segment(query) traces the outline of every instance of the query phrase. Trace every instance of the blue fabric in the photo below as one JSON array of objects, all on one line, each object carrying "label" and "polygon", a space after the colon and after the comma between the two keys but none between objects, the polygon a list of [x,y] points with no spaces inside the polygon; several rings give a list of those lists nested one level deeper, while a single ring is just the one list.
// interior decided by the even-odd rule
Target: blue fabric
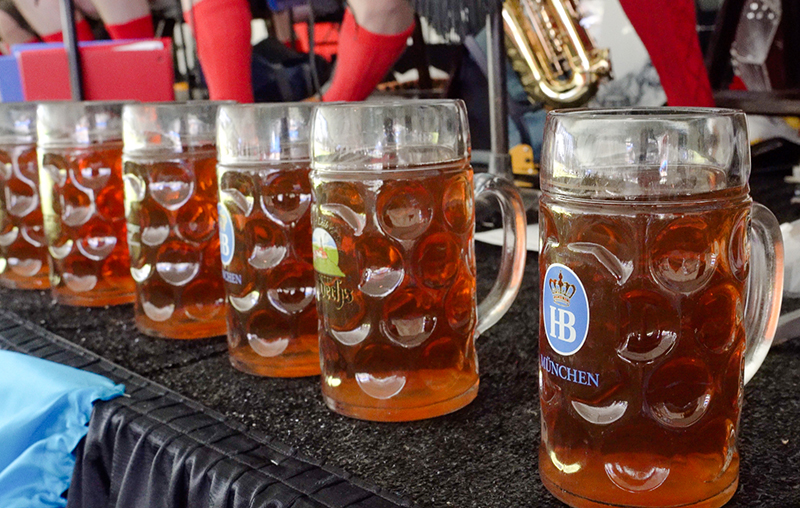
[{"label": "blue fabric", "polygon": [[15,56],[0,56],[0,102],[15,102],[24,101],[24,96],[19,69]]},{"label": "blue fabric", "polygon": [[101,376],[37,358],[7,351],[0,351],[0,508],[64,507],[67,500],[60,496],[68,489],[75,461],[73,450],[86,434],[94,400],[107,400],[123,394],[125,388]]}]

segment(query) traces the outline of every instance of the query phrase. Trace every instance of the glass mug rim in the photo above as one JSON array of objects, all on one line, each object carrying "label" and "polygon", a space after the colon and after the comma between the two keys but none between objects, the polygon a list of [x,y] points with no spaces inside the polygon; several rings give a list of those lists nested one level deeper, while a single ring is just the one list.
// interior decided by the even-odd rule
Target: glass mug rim
[{"label": "glass mug rim", "polygon": [[597,108],[556,109],[548,112],[548,117],[555,119],[603,119],[611,120],[618,119],[622,120],[641,119],[648,119],[654,121],[664,120],[665,121],[746,116],[742,110],[729,108],[676,107],[668,106],[666,107],[636,107],[614,108]]},{"label": "glass mug rim", "polygon": [[81,101],[61,100],[43,100],[41,101],[34,101],[37,107],[41,106],[50,107],[52,106],[65,108],[70,107],[86,109],[94,109],[106,106],[114,106],[121,105],[121,106],[140,103],[135,100],[85,100]]},{"label": "glass mug rim", "polygon": [[[306,110],[314,110],[320,107],[318,103],[308,102],[265,103],[249,103],[245,104],[232,101],[219,101],[220,105],[218,109],[218,115],[223,111],[234,116],[238,117],[240,112],[252,111],[257,112],[284,112],[291,109]],[[273,120],[280,120],[281,116],[276,115]],[[332,104],[340,104],[338,103],[329,103]]]},{"label": "glass mug rim", "polygon": [[[612,204],[616,202],[657,203],[684,201],[688,197],[704,201],[719,200],[713,194],[723,190],[747,195],[749,191],[750,155],[745,113],[738,109],[683,107],[636,107],[632,108],[576,109],[555,110],[548,112],[545,125],[540,170],[540,185],[542,192],[577,200],[588,199]],[[695,185],[684,173],[690,169],[697,174]],[[699,133],[690,136],[689,131]]]},{"label": "glass mug rim", "polygon": [[411,173],[416,174],[446,170],[450,167],[452,170],[461,169],[462,165],[471,167],[471,154],[468,153],[461,157],[443,160],[433,163],[429,163],[409,165],[398,165],[397,167],[387,168],[364,167],[348,166],[331,166],[327,165],[320,167],[315,165],[314,158],[310,159],[311,165],[311,173],[317,175],[340,174],[345,174],[355,179],[368,178],[381,178],[381,175],[392,176],[404,173]]},{"label": "glass mug rim", "polygon": [[173,101],[151,101],[147,102],[133,101],[124,101],[126,106],[139,107],[144,107],[164,109],[171,109],[175,108],[186,109],[190,109],[194,106],[209,106],[226,104],[239,104],[235,101],[231,100],[217,100],[205,99],[203,100]]},{"label": "glass mug rim", "polygon": [[429,99],[386,99],[354,102],[350,101],[338,101],[318,103],[313,103],[318,110],[331,109],[342,107],[353,109],[397,109],[397,106],[406,106],[410,107],[427,106],[435,106],[439,105],[446,106],[457,105],[462,108],[465,104],[462,99],[433,98]]},{"label": "glass mug rim", "polygon": [[[232,103],[222,105],[218,108],[216,122],[216,139],[218,155],[218,165],[226,167],[252,168],[273,166],[286,163],[311,165],[311,143],[310,139],[311,127],[318,104],[311,102],[287,102],[285,103]],[[283,127],[291,116],[304,117],[304,134],[299,136],[294,140],[286,136],[288,130]],[[245,141],[242,136],[229,131],[252,127],[257,135],[255,141]]]},{"label": "glass mug rim", "polygon": [[36,112],[38,104],[35,102],[16,101],[0,103],[0,119],[4,120],[10,120],[10,115],[16,112],[21,115],[28,117],[29,121],[25,129],[15,128],[6,124],[0,125],[0,145],[7,146],[36,143],[37,134],[36,119]]},{"label": "glass mug rim", "polygon": [[[469,164],[471,159],[471,138],[465,101],[458,99],[417,99],[409,100],[392,99],[386,100],[354,103],[340,102],[320,104],[316,107],[311,121],[310,152],[313,173],[338,173],[371,175],[382,174],[388,175],[400,173],[436,170],[464,160]],[[397,115],[406,112],[418,113],[432,109],[446,112],[453,122],[452,126],[442,127],[443,131],[451,130],[454,138],[445,140],[437,135],[426,139],[417,132],[420,139],[406,139],[388,142],[377,133],[374,142],[354,142],[345,138],[348,132],[320,132],[319,125],[327,115],[332,114],[331,118],[341,122],[344,118],[367,118],[371,115],[378,119],[402,118]],[[401,156],[394,164],[382,160],[387,153],[397,155],[406,148],[411,154],[415,150],[430,148],[448,148],[448,141],[452,149],[451,153],[441,153],[429,156],[423,161],[403,161]],[[375,161],[363,158],[357,160],[324,160],[334,154],[357,154],[375,157]],[[333,145],[326,148],[325,144]]]},{"label": "glass mug rim", "polygon": [[[215,151],[216,137],[216,119],[219,108],[223,105],[236,103],[232,101],[199,100],[195,101],[133,103],[125,104],[122,110],[122,131],[124,143],[123,152],[124,157],[134,159],[165,155],[173,156],[188,155],[192,153]],[[192,113],[197,113],[201,120],[199,129],[195,128],[196,132],[187,132],[193,130],[184,122]],[[156,135],[160,141],[153,141],[150,136]],[[153,116],[145,118],[149,113]]]},{"label": "glass mug rim", "polygon": [[228,100],[191,100],[187,101],[175,101],[165,102],[161,101],[147,102],[125,102],[124,108],[133,111],[151,109],[158,112],[165,111],[189,111],[211,107],[219,108],[224,105],[237,105],[236,101]]},{"label": "glass mug rim", "polygon": [[[111,144],[121,144],[123,137],[121,120],[123,107],[137,102],[126,100],[104,100],[100,101],[42,101],[36,103],[37,143],[39,147],[50,149],[71,149]],[[80,127],[77,121],[82,118],[90,117],[100,113],[108,113],[115,119],[113,122],[99,126],[93,121],[88,121],[89,126]]]}]

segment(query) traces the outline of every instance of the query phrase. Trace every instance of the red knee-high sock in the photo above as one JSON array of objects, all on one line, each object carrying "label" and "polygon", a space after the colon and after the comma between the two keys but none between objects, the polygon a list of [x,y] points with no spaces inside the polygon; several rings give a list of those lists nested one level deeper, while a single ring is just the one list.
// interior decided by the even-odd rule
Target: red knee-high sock
[{"label": "red knee-high sock", "polygon": [[252,76],[251,64],[252,56],[250,21],[251,14],[247,0],[202,0],[193,7],[194,14],[184,13],[185,20],[193,26],[200,61],[209,88],[210,100],[233,100],[244,103],[253,102]]},{"label": "red knee-high sock", "polygon": [[143,17],[129,21],[125,23],[114,25],[107,25],[106,28],[112,39],[129,39],[154,38],[154,29],[152,20],[152,16],[148,15]]},{"label": "red knee-high sock", "polygon": [[702,55],[696,30],[696,17],[694,0],[620,0],[621,5],[643,43],[659,76],[670,106],[697,106],[701,107],[714,106],[713,97]]},{"label": "red knee-high sock", "polygon": [[331,85],[323,97],[323,101],[359,101],[367,98],[406,48],[407,40],[414,28],[414,23],[402,33],[387,35],[372,33],[357,25],[354,17],[349,9],[347,9],[340,31],[335,72]]},{"label": "red knee-high sock", "polygon": [[[94,40],[94,36],[87,20],[84,19],[76,22],[76,33],[78,41],[89,41]],[[61,31],[50,34],[41,36],[42,41],[47,42],[63,42],[63,33]]]}]

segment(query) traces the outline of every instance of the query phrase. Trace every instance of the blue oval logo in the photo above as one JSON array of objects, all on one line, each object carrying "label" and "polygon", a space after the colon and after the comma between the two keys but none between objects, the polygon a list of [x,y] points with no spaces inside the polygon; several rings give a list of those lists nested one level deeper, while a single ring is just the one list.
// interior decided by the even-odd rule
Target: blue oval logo
[{"label": "blue oval logo", "polygon": [[235,249],[235,239],[232,219],[230,214],[226,207],[221,203],[218,203],[219,221],[220,249],[221,257],[223,265],[228,265],[232,261]]},{"label": "blue oval logo", "polygon": [[589,321],[589,310],[588,301],[584,287],[580,279],[571,269],[564,265],[556,263],[549,266],[544,277],[542,300],[542,315],[546,335],[551,348],[557,353],[564,356],[574,355],[584,344],[587,337]]}]

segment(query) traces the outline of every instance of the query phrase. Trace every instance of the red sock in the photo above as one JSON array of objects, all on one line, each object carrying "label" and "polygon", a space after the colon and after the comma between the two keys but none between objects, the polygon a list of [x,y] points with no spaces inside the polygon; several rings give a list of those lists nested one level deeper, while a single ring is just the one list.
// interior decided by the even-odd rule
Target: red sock
[{"label": "red sock", "polygon": [[[94,40],[94,36],[87,20],[84,19],[76,22],[76,33],[78,41],[90,41]],[[63,42],[63,33],[60,31],[55,33],[41,36],[42,41],[47,42]]]},{"label": "red sock", "polygon": [[148,15],[143,17],[129,21],[125,23],[114,25],[107,25],[106,28],[112,39],[133,39],[154,38],[154,32],[152,16]]},{"label": "red sock", "polygon": [[358,101],[366,99],[389,70],[406,48],[407,39],[412,33],[415,25],[412,21],[411,26],[403,32],[390,35],[372,33],[357,25],[354,17],[348,8],[339,33],[337,64],[331,85],[323,97],[323,101]]},{"label": "red sock", "polygon": [[202,0],[193,7],[194,16],[190,13],[184,13],[185,20],[189,23],[197,23],[193,27],[199,57],[208,86],[211,100],[233,100],[243,103],[253,103],[252,74],[251,65],[252,55],[250,23],[251,13],[247,0]]},{"label": "red sock", "polygon": [[643,43],[659,76],[670,106],[688,106],[709,107],[714,106],[713,96],[703,59],[696,30],[696,17],[694,0],[620,0],[621,5]]}]

